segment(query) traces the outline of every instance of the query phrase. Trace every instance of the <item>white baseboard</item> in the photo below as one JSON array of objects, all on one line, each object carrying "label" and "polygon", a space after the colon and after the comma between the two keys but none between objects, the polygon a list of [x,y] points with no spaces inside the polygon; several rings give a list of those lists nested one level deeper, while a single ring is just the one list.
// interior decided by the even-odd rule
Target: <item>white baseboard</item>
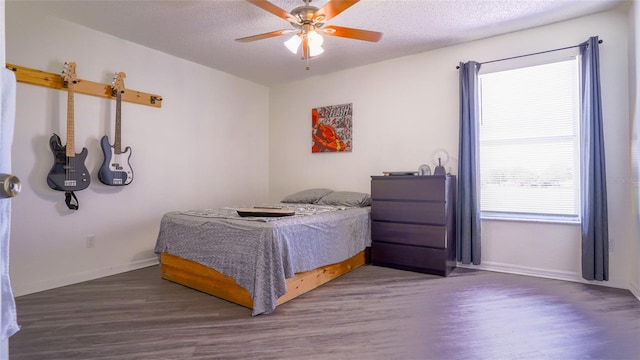
[{"label": "white baseboard", "polygon": [[458,267],[473,269],[490,271],[506,273],[518,275],[524,275],[559,280],[583,283],[610,287],[624,289],[629,289],[629,284],[624,284],[613,281],[588,281],[582,278],[582,277],[579,273],[544,269],[516,265],[491,262],[487,262],[483,261],[480,265],[470,265],[458,263]]},{"label": "white baseboard", "polygon": [[[640,301],[640,284],[632,282],[626,286],[609,281],[602,282],[598,281],[588,281],[583,279],[580,274],[573,272],[568,272],[551,270],[485,261],[479,265],[475,265],[457,264],[458,267],[465,268],[530,276],[575,282],[605,286],[630,290],[635,297]],[[44,281],[34,282],[13,290],[16,297],[91,280],[152,266],[159,264],[158,257],[152,257],[147,259],[135,261],[131,263],[79,273],[72,274],[62,278]]]},{"label": "white baseboard", "polygon": [[14,287],[13,291],[15,297],[17,297],[51,289],[109,276],[129,271],[143,268],[159,264],[158,258],[154,256],[151,258],[135,261],[127,264],[123,264],[100,269],[96,269],[89,271],[71,274],[67,276],[55,279],[48,279],[45,281],[38,281],[28,284],[24,284],[19,287]]}]

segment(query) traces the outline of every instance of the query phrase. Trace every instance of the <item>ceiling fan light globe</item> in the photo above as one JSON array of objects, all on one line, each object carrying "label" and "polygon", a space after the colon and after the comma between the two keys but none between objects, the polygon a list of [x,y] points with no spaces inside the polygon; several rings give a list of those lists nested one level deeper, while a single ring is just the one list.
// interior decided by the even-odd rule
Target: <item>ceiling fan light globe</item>
[{"label": "ceiling fan light globe", "polygon": [[310,44],[309,49],[309,56],[312,57],[318,56],[324,52],[324,49],[320,46],[311,46]]},{"label": "ceiling fan light globe", "polygon": [[310,48],[311,47],[320,47],[324,44],[324,39],[317,31],[313,30],[309,32],[308,31],[307,36]]},{"label": "ceiling fan light globe", "polygon": [[299,35],[297,34],[293,36],[288,40],[284,42],[285,45],[293,54],[297,54],[298,50],[299,47],[302,41]]}]

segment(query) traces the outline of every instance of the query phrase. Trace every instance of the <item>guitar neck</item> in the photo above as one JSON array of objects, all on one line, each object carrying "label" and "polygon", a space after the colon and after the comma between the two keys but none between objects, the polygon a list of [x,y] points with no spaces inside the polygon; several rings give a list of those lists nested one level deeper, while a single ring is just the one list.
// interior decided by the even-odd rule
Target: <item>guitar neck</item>
[{"label": "guitar neck", "polygon": [[73,81],[69,81],[67,86],[68,88],[67,116],[66,145],[66,157],[75,157],[75,150],[74,143],[75,145],[74,130],[74,94]]},{"label": "guitar neck", "polygon": [[115,154],[122,154],[121,147],[121,92],[117,90],[116,95],[116,116],[115,133],[114,150]]}]

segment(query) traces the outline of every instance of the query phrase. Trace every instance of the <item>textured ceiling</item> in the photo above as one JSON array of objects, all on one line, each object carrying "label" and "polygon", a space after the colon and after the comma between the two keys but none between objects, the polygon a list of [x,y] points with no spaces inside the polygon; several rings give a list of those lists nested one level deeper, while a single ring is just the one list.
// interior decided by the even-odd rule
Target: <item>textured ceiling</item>
[{"label": "textured ceiling", "polygon": [[[302,79],[451,45],[556,22],[611,9],[624,3],[624,0],[362,0],[328,22],[328,24],[384,32],[383,38],[377,43],[325,36],[324,54],[310,60],[311,70],[305,70],[305,63],[297,56],[290,53],[283,45],[288,35],[247,43],[238,43],[234,39],[292,27],[289,23],[243,0],[170,1],[154,0],[63,0],[29,1],[19,0],[48,14],[216,69],[268,86]],[[270,0],[273,4],[287,11],[302,5],[303,0]],[[329,0],[313,0],[311,5],[321,7]]]}]

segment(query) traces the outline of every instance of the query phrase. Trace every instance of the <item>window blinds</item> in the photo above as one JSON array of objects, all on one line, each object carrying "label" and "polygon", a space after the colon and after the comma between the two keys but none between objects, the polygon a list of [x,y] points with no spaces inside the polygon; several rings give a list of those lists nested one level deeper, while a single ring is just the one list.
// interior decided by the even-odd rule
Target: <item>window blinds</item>
[{"label": "window blinds", "polygon": [[481,208],[483,212],[561,216],[577,217],[579,212],[579,92],[578,59],[564,61],[480,75],[481,108],[480,145]]}]

